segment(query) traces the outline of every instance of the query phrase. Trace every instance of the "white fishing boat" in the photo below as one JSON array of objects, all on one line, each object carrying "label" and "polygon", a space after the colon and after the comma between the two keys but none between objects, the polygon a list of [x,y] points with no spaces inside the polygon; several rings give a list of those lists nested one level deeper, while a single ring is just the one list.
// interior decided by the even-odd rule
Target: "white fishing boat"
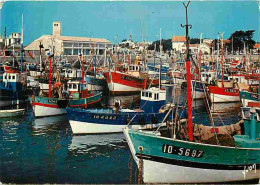
[{"label": "white fishing boat", "polygon": [[25,109],[12,109],[10,110],[0,110],[0,118],[9,117],[20,116],[25,114]]}]

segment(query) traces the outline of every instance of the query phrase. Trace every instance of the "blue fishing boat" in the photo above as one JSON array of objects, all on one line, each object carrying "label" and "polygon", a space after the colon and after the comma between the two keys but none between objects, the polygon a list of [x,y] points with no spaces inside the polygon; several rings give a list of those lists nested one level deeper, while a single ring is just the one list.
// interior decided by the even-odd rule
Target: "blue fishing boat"
[{"label": "blue fishing boat", "polygon": [[[104,109],[86,109],[88,110],[81,109],[77,109],[67,108],[68,117],[73,134],[79,134],[102,133],[112,133],[121,132],[124,127],[128,125],[130,128],[137,129],[153,129],[158,127],[160,123],[164,122],[166,118],[169,114],[170,110],[159,113],[160,108],[164,107],[166,103],[166,91],[158,88],[152,88],[141,92],[141,104],[140,109],[134,109],[136,110],[128,109],[122,109],[118,106],[114,109],[110,108]],[[184,118],[186,114],[186,110],[179,108],[179,117]]]},{"label": "blue fishing boat", "polygon": [[6,107],[16,105],[18,105],[26,102],[27,98],[26,94],[25,93],[25,87],[23,83],[25,83],[25,76],[18,71],[14,70],[7,70],[3,75],[3,80],[4,81],[0,82],[0,108],[2,107]]}]

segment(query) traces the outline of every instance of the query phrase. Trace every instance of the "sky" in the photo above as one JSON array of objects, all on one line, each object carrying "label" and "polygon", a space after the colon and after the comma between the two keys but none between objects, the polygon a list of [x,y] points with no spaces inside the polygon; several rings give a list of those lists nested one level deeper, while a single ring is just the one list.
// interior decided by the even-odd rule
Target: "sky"
[{"label": "sky", "polygon": [[[169,39],[174,35],[185,35],[185,29],[179,25],[185,24],[185,9],[181,1],[154,1],[150,2],[144,1],[52,1],[6,1],[0,11],[0,28],[2,36],[6,25],[8,37],[11,32],[21,32],[22,13],[24,16],[24,44],[26,45],[43,35],[48,35],[52,34],[52,21],[61,21],[62,27],[62,35],[67,36],[76,36],[100,38],[104,38],[114,42],[119,42],[125,39],[129,39],[129,35],[131,34],[134,42],[138,42],[142,40],[142,35],[145,40],[150,41],[158,40],[161,27],[162,39]],[[259,41],[259,25],[260,17],[258,5],[257,1],[192,1],[189,6],[188,12],[189,24],[193,25],[190,31],[190,37],[199,39],[200,33],[204,33],[202,38],[217,38],[219,32],[224,32],[224,38],[228,38],[235,30],[256,30],[254,36],[254,40]]]}]

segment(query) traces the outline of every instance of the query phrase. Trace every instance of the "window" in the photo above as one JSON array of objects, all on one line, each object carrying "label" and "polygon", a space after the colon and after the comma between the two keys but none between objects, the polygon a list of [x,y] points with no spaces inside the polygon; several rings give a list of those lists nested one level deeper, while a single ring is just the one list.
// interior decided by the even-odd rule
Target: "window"
[{"label": "window", "polygon": [[149,92],[149,97],[151,98],[152,97],[152,93]]},{"label": "window", "polygon": [[73,49],[73,55],[78,55],[78,49]]},{"label": "window", "polygon": [[144,96],[144,92],[142,92],[142,96]]},{"label": "window", "polygon": [[15,79],[15,75],[13,75],[12,77],[13,81]]},{"label": "window", "polygon": [[72,55],[72,49],[64,49],[64,54],[67,55]]},{"label": "window", "polygon": [[8,79],[11,79],[11,76],[9,75]]},{"label": "window", "polygon": [[72,84],[69,84],[69,89],[73,88],[72,87]]},{"label": "window", "polygon": [[73,84],[73,89],[77,89],[77,85],[75,84]]}]

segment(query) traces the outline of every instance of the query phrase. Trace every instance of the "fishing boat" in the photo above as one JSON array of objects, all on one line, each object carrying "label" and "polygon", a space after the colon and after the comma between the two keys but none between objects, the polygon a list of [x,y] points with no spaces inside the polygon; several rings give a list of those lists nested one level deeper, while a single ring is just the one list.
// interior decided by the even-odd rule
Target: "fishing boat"
[{"label": "fishing boat", "polygon": [[[243,90],[239,90],[240,99],[242,104],[243,104],[243,107],[249,107],[251,106],[258,107],[256,106],[260,107],[260,94],[259,92],[260,88],[259,88],[258,87],[258,92],[256,93]],[[259,86],[260,87],[260,84]]]},{"label": "fishing boat", "polygon": [[105,72],[104,71],[104,75],[106,79],[110,93],[114,95],[117,94],[117,95],[120,94],[137,93],[144,89],[146,84],[144,79],[134,76],[125,72],[115,71],[109,70],[111,71]]},{"label": "fishing boat", "polygon": [[25,83],[25,78],[26,78],[25,74],[22,74],[18,71],[14,70],[10,69],[12,70],[5,71],[5,72],[3,75],[3,80],[0,84],[0,107],[5,107],[9,106],[18,105],[26,102],[27,98],[25,91],[25,89],[23,83]]},{"label": "fishing boat", "polygon": [[72,108],[79,107],[86,108],[95,106],[101,102],[102,98],[102,92],[92,92],[87,90],[87,86],[86,82],[80,83],[82,82],[76,81],[70,81],[72,82],[68,82],[68,87],[69,97],[64,96],[64,97],[53,98],[49,97],[38,96],[34,96],[30,99],[32,104],[35,115],[35,117],[51,116],[58,115],[66,114],[66,107],[74,107]]},{"label": "fishing boat", "polygon": [[[187,75],[187,93],[188,115],[188,140],[184,140],[174,137],[165,137],[157,132],[142,132],[129,129],[127,127],[123,130],[132,155],[139,169],[140,178],[143,177],[143,183],[214,183],[233,182],[251,180],[249,181],[258,183],[260,176],[260,126],[260,113],[259,109],[251,109],[249,116],[243,118],[246,123],[245,126],[245,135],[230,136],[230,139],[236,141],[233,146],[216,145],[204,143],[196,142],[194,140],[192,117],[191,81],[189,51],[189,45],[186,44],[187,57],[186,61]],[[188,19],[186,19],[186,39],[188,44],[188,32],[189,28]],[[217,132],[214,126],[211,127],[217,138]],[[186,16],[189,3],[185,5]]]},{"label": "fishing boat", "polygon": [[217,103],[232,102],[238,102],[240,101],[239,94],[239,89],[231,87],[221,87],[209,85],[208,87],[210,94],[211,102]]},{"label": "fishing boat", "polygon": [[[166,91],[158,89],[159,88],[152,88],[141,92],[141,102],[140,109],[134,109],[136,110],[129,109],[125,109],[118,107],[115,109],[110,108],[104,109],[77,109],[67,108],[68,117],[72,130],[73,134],[79,134],[102,133],[113,133],[122,132],[122,129],[127,125],[134,129],[153,129],[157,127],[163,120],[166,115],[166,111],[159,113],[159,109],[163,107],[166,103]],[[179,111],[180,111],[179,116],[184,118],[186,111],[180,108]]]},{"label": "fishing boat", "polygon": [[[46,96],[33,96],[29,99],[32,105],[35,116],[36,117],[52,116],[66,114],[66,107],[70,106],[73,107],[82,107],[87,108],[89,104],[93,104],[98,103],[100,102],[102,97],[102,93],[95,93],[95,94],[88,92],[86,82],[83,81],[83,76],[82,74],[82,79],[81,81],[77,81],[71,82],[68,84],[68,90],[70,94],[70,98],[69,96],[68,98],[66,94],[62,95],[61,90],[62,92],[62,83],[58,82],[55,83],[52,88],[51,73],[52,63],[52,59],[53,55],[48,58],[49,62],[49,90],[48,97]],[[56,91],[57,97],[53,97],[52,94],[52,89]]]},{"label": "fishing boat", "polygon": [[[252,180],[251,183],[258,183],[260,176],[260,144],[259,140],[260,136],[260,129],[259,110],[257,114],[258,121],[255,120],[255,113],[252,112],[250,120],[245,120],[248,124],[245,130],[248,130],[249,134],[234,136],[235,146],[222,146],[185,141],[171,138],[162,137],[154,133],[148,133],[131,130],[125,127],[124,131],[129,147],[137,165],[138,165],[142,162],[143,181],[146,183],[205,183],[234,182]],[[249,127],[254,124],[254,128]]]}]

